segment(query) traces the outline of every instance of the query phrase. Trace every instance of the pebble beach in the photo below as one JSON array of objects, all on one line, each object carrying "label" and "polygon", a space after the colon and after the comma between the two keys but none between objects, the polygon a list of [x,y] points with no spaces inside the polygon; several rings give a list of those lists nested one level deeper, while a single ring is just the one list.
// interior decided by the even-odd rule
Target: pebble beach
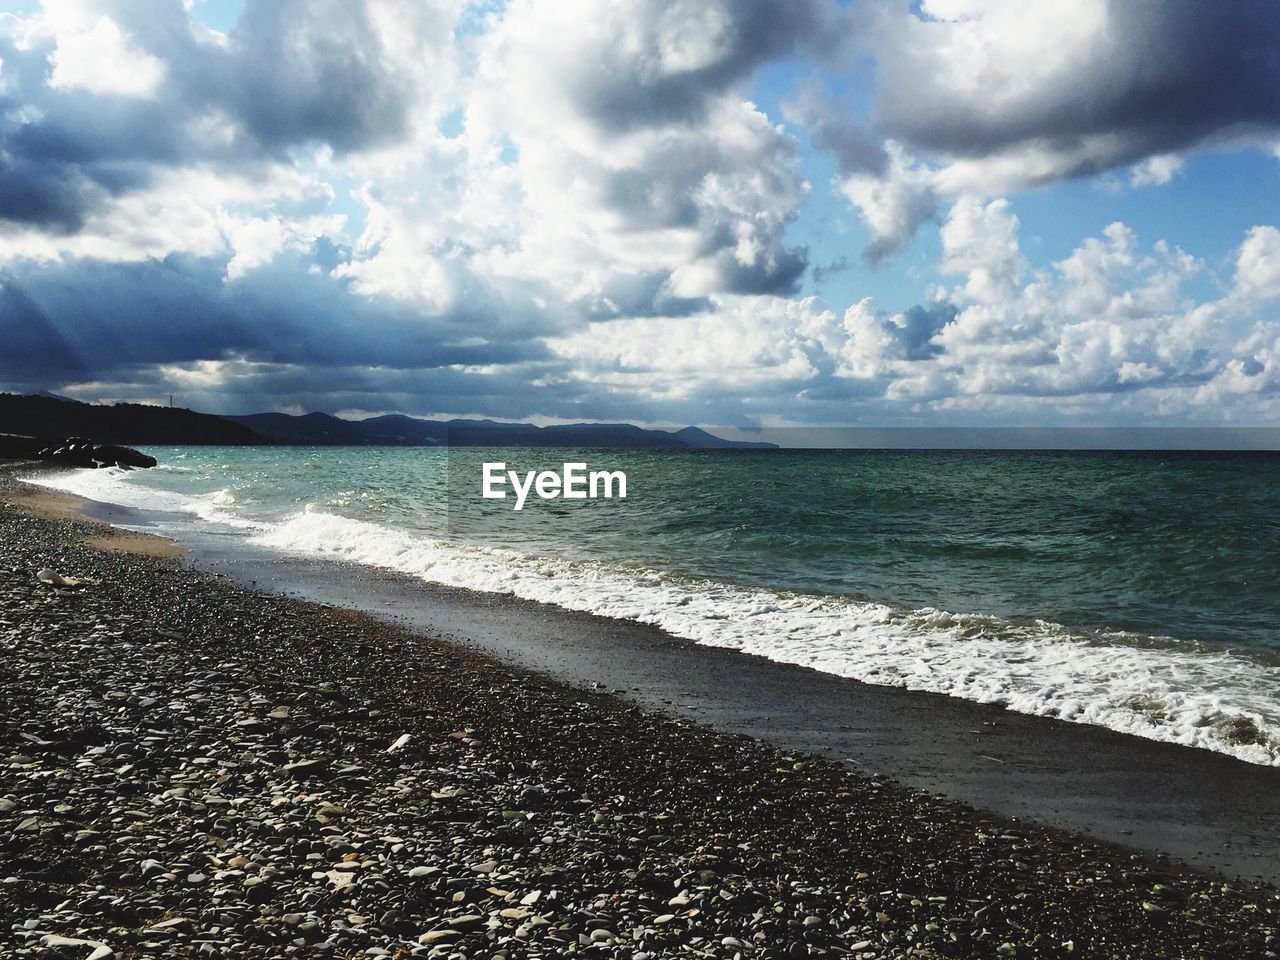
[{"label": "pebble beach", "polygon": [[0,956],[54,958],[208,957],[658,958],[663,957],[966,957],[1265,958],[1280,955],[1280,894],[1071,834],[998,817],[825,760],[649,712],[602,692],[576,689],[349,611],[247,590],[185,567],[171,551],[65,512],[34,514],[17,504],[20,484],[0,479],[0,770]]}]

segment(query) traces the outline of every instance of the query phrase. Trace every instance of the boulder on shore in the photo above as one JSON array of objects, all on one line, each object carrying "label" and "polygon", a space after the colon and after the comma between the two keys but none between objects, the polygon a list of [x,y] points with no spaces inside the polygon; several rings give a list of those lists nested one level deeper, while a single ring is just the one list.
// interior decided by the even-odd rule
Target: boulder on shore
[{"label": "boulder on shore", "polygon": [[0,459],[36,459],[67,466],[90,468],[113,466],[149,468],[157,465],[155,458],[128,447],[112,444],[95,443],[84,438],[72,437],[57,441],[41,438],[10,434],[0,434]]}]

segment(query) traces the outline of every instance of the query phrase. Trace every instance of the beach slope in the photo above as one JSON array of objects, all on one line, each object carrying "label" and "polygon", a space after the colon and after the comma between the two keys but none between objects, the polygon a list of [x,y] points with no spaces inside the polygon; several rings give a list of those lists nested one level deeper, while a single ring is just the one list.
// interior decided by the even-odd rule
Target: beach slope
[{"label": "beach slope", "polygon": [[100,524],[20,510],[0,488],[0,701],[4,714],[0,828],[0,955],[21,957],[536,956],[1275,957],[1280,904],[1273,889],[1245,887],[1062,832],[1004,820],[806,755],[711,731],[548,680],[351,612],[250,591],[182,567],[170,556],[102,550]]}]

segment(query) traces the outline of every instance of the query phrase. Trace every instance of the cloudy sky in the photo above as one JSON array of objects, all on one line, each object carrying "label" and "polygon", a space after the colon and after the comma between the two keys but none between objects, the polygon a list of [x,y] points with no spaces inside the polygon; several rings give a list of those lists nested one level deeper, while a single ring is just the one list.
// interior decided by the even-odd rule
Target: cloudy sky
[{"label": "cloudy sky", "polygon": [[47,390],[87,400],[166,400],[221,413],[281,410],[713,424],[1280,424],[1280,4],[1270,0],[602,0],[0,0],[0,390]]}]

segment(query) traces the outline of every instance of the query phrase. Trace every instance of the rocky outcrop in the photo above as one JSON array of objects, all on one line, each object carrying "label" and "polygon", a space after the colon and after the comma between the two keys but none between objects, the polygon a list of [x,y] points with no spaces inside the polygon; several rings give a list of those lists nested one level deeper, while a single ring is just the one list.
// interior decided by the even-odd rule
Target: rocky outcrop
[{"label": "rocky outcrop", "polygon": [[67,466],[86,468],[113,466],[149,468],[157,465],[156,459],[131,448],[112,444],[99,444],[80,437],[73,437],[54,442],[44,438],[0,433],[0,459],[34,459]]}]

